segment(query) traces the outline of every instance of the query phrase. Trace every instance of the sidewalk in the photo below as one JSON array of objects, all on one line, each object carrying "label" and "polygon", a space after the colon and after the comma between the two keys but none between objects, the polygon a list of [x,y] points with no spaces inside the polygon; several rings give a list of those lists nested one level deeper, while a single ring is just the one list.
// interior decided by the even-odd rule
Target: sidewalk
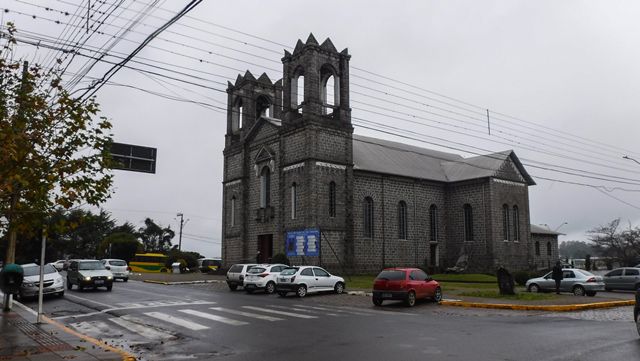
[{"label": "sidewalk", "polygon": [[45,323],[39,324],[35,323],[37,315],[31,310],[14,301],[12,312],[0,312],[0,361],[54,361],[59,360],[92,361],[100,360],[107,361],[121,361],[136,360],[132,356],[121,350],[102,344],[98,341],[79,334],[54,321],[47,319]]}]

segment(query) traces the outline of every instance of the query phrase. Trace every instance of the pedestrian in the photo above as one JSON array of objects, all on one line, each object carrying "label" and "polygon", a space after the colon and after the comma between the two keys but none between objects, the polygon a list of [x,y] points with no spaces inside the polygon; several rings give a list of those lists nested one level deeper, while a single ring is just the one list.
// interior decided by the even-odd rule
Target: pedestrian
[{"label": "pedestrian", "polygon": [[560,285],[563,278],[563,273],[560,261],[557,261],[555,265],[552,270],[552,279],[554,279],[555,283],[556,294],[560,294]]}]

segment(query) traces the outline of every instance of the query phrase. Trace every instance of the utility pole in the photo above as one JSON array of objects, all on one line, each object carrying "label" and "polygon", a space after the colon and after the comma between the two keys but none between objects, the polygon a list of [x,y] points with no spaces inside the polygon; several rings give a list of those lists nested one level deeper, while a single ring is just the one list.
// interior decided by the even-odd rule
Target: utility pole
[{"label": "utility pole", "polygon": [[178,247],[179,251],[181,251],[181,247],[182,233],[184,223],[183,214],[184,213],[177,213],[177,216],[180,217],[180,221],[179,238],[179,243]]}]

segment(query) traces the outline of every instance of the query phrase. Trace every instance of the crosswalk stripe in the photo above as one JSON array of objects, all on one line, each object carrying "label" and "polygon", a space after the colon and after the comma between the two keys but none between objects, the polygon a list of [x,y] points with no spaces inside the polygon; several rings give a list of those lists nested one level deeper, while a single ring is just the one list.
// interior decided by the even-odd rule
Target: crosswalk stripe
[{"label": "crosswalk stripe", "polygon": [[220,307],[211,307],[210,309],[222,312],[225,312],[238,315],[255,318],[258,319],[269,321],[281,321],[284,319],[275,317],[242,311]]},{"label": "crosswalk stripe", "polygon": [[182,310],[177,310],[180,312],[207,319],[228,324],[236,326],[240,326],[249,324],[248,322],[240,321],[220,316],[194,310],[188,309],[184,309]]},{"label": "crosswalk stripe", "polygon": [[80,333],[92,336],[104,335],[107,334],[110,328],[106,323],[98,321],[89,321],[87,322],[79,322],[70,324],[70,326]]},{"label": "crosswalk stripe", "polygon": [[144,314],[161,320],[167,322],[193,330],[200,330],[209,329],[209,327],[184,319],[173,316],[165,313],[159,312],[149,312]]},{"label": "crosswalk stripe", "polygon": [[332,309],[323,307],[313,306],[301,305],[297,304],[293,306],[308,308],[325,311],[342,313],[343,314],[348,314],[364,316],[372,316],[372,314],[359,312],[342,310],[340,309]]},{"label": "crosswalk stripe", "polygon": [[269,305],[269,307],[277,308],[280,309],[284,309],[292,311],[303,312],[315,314],[320,314],[330,316],[339,316],[338,314],[334,313],[327,312],[323,312],[316,310],[312,310],[306,309],[287,306],[277,305]]},{"label": "crosswalk stripe", "polygon": [[262,312],[270,313],[288,316],[306,319],[314,319],[318,317],[309,315],[295,313],[282,311],[274,310],[265,308],[250,306],[241,306],[244,308],[250,309]]},{"label": "crosswalk stripe", "polygon": [[129,316],[122,316],[115,318],[110,318],[109,321],[113,322],[124,328],[128,330],[136,333],[148,339],[158,339],[165,340],[175,338],[173,334],[166,332],[160,331],[150,327],[140,320]]}]

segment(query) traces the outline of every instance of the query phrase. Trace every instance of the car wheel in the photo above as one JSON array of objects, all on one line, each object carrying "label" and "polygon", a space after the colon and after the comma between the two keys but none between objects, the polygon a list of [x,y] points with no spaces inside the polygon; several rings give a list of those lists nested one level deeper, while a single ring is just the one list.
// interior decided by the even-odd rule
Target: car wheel
[{"label": "car wheel", "polygon": [[112,284],[107,286],[106,287],[107,291],[112,291],[113,284],[112,286]]},{"label": "car wheel", "polygon": [[341,282],[337,282],[334,287],[334,290],[336,294],[340,294],[344,292],[344,284]]},{"label": "car wheel", "polygon": [[384,301],[380,298],[376,297],[372,297],[372,301],[375,306],[381,306],[383,302]]},{"label": "car wheel", "polygon": [[273,282],[268,282],[265,288],[265,293],[269,294],[273,294],[275,291],[275,283]]},{"label": "car wheel", "polygon": [[540,289],[538,285],[534,283],[535,284],[531,284],[528,289],[529,292],[536,293],[540,292]]},{"label": "car wheel", "polygon": [[78,285],[78,289],[79,291],[83,291],[84,290],[84,286],[83,286],[79,284]]},{"label": "car wheel", "polygon": [[408,294],[405,302],[408,307],[412,307],[415,305],[416,301],[416,296],[415,292],[411,291]]},{"label": "car wheel", "polygon": [[238,285],[236,284],[228,284],[228,286],[231,291],[235,291],[238,287]]},{"label": "car wheel", "polygon": [[307,293],[307,289],[306,286],[302,285],[298,286],[298,287],[296,291],[296,295],[300,298],[301,298],[305,297]]},{"label": "car wheel", "polygon": [[587,296],[592,297],[596,295],[598,293],[594,291],[587,291],[586,294]]},{"label": "car wheel", "polygon": [[67,289],[71,290],[73,286],[73,285],[68,277],[67,276],[66,283]]},{"label": "car wheel", "polygon": [[576,296],[584,296],[585,294],[585,290],[582,286],[578,285],[575,285],[573,289],[573,294]]},{"label": "car wheel", "polygon": [[128,282],[128,278],[123,278],[123,282]]},{"label": "car wheel", "polygon": [[286,297],[287,293],[288,292],[280,291],[278,292],[277,292],[280,297]]},{"label": "car wheel", "polygon": [[439,287],[437,287],[434,294],[433,300],[438,303],[441,302],[443,297],[441,288]]}]

